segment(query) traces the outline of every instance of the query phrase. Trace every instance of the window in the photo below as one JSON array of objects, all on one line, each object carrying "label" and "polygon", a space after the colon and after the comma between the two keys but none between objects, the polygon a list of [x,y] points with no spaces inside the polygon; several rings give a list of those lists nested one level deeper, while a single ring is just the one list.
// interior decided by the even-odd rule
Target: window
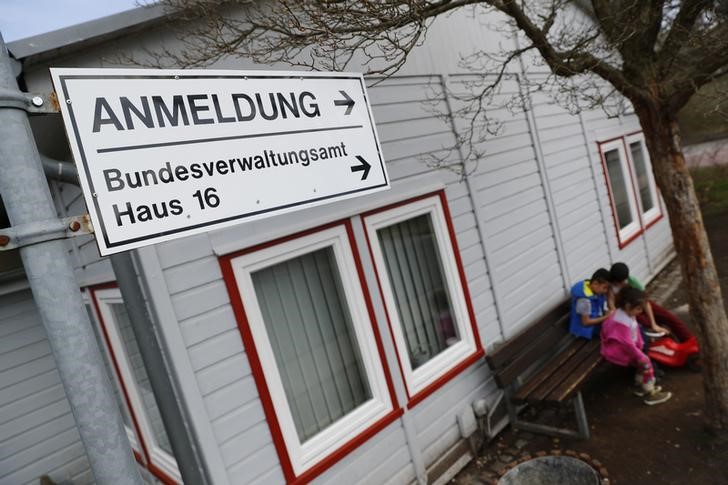
[{"label": "window", "polygon": [[444,193],[440,193],[367,214],[363,218],[372,255],[379,281],[411,407],[483,354],[458,257],[452,229],[445,213]]},{"label": "window", "polygon": [[637,209],[637,204],[631,184],[631,175],[622,140],[618,139],[601,146],[603,160],[606,171],[607,179],[615,220],[617,227],[620,244],[625,244],[631,238],[639,234],[641,227]]},{"label": "window", "polygon": [[222,267],[267,416],[281,460],[288,481],[310,479],[353,448],[401,414],[393,397],[390,380],[382,363],[381,342],[374,326],[366,290],[362,285],[349,223],[342,223],[220,258]]},{"label": "window", "polygon": [[599,144],[603,164],[620,247],[622,248],[662,217],[659,196],[642,134],[638,133],[618,138]]},{"label": "window", "polygon": [[116,386],[115,393],[136,458],[164,483],[181,483],[181,478],[151,387],[130,322],[124,303],[117,287],[90,290],[96,313],[89,309],[98,339],[103,352],[110,377]]},{"label": "window", "polygon": [[644,225],[647,226],[659,219],[661,215],[657,190],[643,137],[641,134],[629,135],[625,140],[628,146],[630,159],[634,168],[634,173],[636,189],[639,195],[639,201],[641,217]]}]

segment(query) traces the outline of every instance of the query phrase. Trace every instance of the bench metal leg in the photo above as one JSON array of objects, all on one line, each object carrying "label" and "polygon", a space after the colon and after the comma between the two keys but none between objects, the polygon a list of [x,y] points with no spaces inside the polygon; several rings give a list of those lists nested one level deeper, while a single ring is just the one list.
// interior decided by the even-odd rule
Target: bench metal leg
[{"label": "bench metal leg", "polygon": [[579,434],[582,439],[590,439],[590,431],[585,410],[582,395],[579,391],[573,399],[574,406]]},{"label": "bench metal leg", "polygon": [[511,392],[506,391],[506,403],[511,424],[514,427],[522,430],[551,436],[582,439],[590,439],[590,432],[582,397],[580,391],[573,399],[574,409],[576,416],[578,431],[521,420],[518,416],[518,410],[511,399]]}]

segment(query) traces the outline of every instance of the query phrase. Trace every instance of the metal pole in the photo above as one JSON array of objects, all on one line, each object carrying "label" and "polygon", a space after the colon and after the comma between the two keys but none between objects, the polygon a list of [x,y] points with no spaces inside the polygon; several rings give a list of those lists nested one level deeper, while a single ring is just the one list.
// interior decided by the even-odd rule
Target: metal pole
[{"label": "metal pole", "polygon": [[[130,319],[131,327],[139,347],[140,354],[152,386],[152,390],[182,478],[184,483],[205,485],[211,481],[206,474],[207,470],[195,444],[193,431],[189,423],[189,419],[177,398],[177,393],[165,360],[162,345],[150,316],[139,279],[134,266],[134,259],[129,251],[112,255],[109,258]],[[41,154],[41,160],[46,177],[79,186],[77,169],[73,163],[51,159]]]},{"label": "metal pole", "polygon": [[139,347],[140,354],[147,372],[155,398],[174,455],[184,483],[189,484],[202,485],[210,482],[205,473],[205,469],[194,446],[190,427],[178,404],[174,387],[164,359],[160,342],[149,315],[140,283],[134,267],[132,256],[128,251],[109,256],[126,307],[129,315],[132,329]]},{"label": "metal pole", "polygon": [[[20,252],[33,295],[46,330],[59,372],[96,481],[101,485],[143,484],[129,444],[124,427],[76,281],[65,243],[57,240],[21,247]],[[26,113],[22,109],[0,106],[0,192],[11,223],[15,226],[57,219]],[[5,44],[0,33],[0,89],[20,93]]]}]

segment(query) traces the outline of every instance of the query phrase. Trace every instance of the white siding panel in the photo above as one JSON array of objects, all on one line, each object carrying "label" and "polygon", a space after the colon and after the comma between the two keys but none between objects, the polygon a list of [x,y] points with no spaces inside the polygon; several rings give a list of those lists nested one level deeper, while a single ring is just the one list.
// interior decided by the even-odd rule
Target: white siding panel
[{"label": "white siding panel", "polygon": [[0,354],[12,351],[12,350],[16,349],[39,342],[45,339],[45,332],[42,326],[36,325],[5,336],[0,341]]},{"label": "white siding panel", "polygon": [[267,477],[273,474],[273,481],[267,483],[285,483],[276,451],[272,443],[258,450],[253,454],[249,456],[227,469],[231,484],[266,483],[258,479],[264,476]]},{"label": "white siding panel", "polygon": [[596,195],[593,188],[593,178],[591,172],[586,167],[583,169],[572,173],[570,177],[564,177],[551,180],[552,193],[555,201],[563,199],[559,198],[563,196],[569,197],[575,187],[592,186],[591,192]]},{"label": "white siding panel", "polygon": [[552,103],[537,105],[535,111],[538,116],[536,122],[540,139],[543,147],[544,161],[552,191],[551,196],[554,204],[568,271],[573,281],[590,277],[594,270],[600,267],[609,265],[609,254],[605,224],[601,217],[598,195],[595,191],[595,187],[589,158],[584,141],[585,135],[578,117],[571,115],[560,107]]},{"label": "white siding panel", "polygon": [[535,172],[527,176],[514,179],[504,182],[502,184],[477,191],[477,198],[484,206],[488,206],[488,213],[493,212],[493,216],[508,210],[507,204],[504,208],[496,205],[498,202],[511,201],[520,197],[522,192],[538,186],[543,196],[543,191],[538,173]]},{"label": "white siding panel", "polygon": [[[533,162],[533,149],[526,137],[519,138],[523,144],[509,150],[505,150],[496,152],[490,152],[486,154],[485,158],[480,159],[476,170],[474,174],[474,178],[481,178],[484,176],[487,182],[487,174],[496,170],[506,168],[524,162]],[[481,188],[487,186],[492,188],[493,184],[486,184],[478,187]]]},{"label": "white siding panel", "polygon": [[[503,214],[488,221],[486,226],[491,233],[500,233],[505,231],[510,228],[515,227],[523,223],[523,221],[531,219],[536,214],[543,214],[545,205],[545,199],[541,197],[521,207],[515,207]],[[547,215],[546,220],[548,221]]]},{"label": "white siding panel", "polygon": [[[14,470],[7,475],[0,478],[0,485],[15,485],[21,483],[37,483],[40,476],[47,474],[59,483],[66,479],[65,469],[68,464],[86,455],[79,440],[73,440],[73,434],[78,435],[77,429],[73,429],[51,438],[41,444],[25,450],[18,456],[18,460],[11,460],[6,463],[0,461],[0,470]],[[52,473],[43,470],[64,470]]]},{"label": "white siding panel", "polygon": [[389,162],[406,158],[415,158],[422,155],[451,148],[454,144],[454,138],[452,132],[444,132],[429,136],[423,135],[422,137],[391,141],[386,143],[381,143],[382,152],[385,160]]},{"label": "white siding panel", "polygon": [[409,120],[416,120],[432,118],[433,112],[437,113],[443,110],[444,101],[440,102],[434,101],[434,104],[415,101],[416,102],[401,103],[381,105],[372,104],[372,109],[378,132],[385,133],[390,131],[390,124],[398,123]]},{"label": "white siding panel", "polygon": [[544,196],[543,189],[540,184],[530,187],[526,187],[522,188],[520,193],[505,197],[499,201],[489,206],[489,212],[484,215],[484,220],[490,222],[496,217],[502,217],[507,216],[509,210],[517,210],[522,208],[537,201],[544,201]]},{"label": "white siding panel", "polygon": [[190,359],[193,369],[198,372],[212,365],[223,361],[243,352],[243,346],[239,331],[235,328],[204,341],[188,348]]},{"label": "white siding panel", "polygon": [[[44,339],[26,346],[0,354],[0,369],[6,369],[16,365],[19,365],[18,362],[30,362],[43,357],[51,355],[51,350],[48,341]],[[0,386],[5,386],[5,381],[0,379]]]},{"label": "white siding panel", "polygon": [[461,437],[457,421],[457,415],[470,405],[476,397],[484,396],[489,373],[485,364],[480,362],[467,370],[457,378],[446,385],[442,391],[432,396],[416,407],[413,411],[418,432],[418,440],[423,450],[423,455],[426,465],[430,465],[458,441]]},{"label": "white siding panel", "polygon": [[648,244],[650,260],[652,261],[653,271],[655,270],[670,257],[674,254],[671,229],[666,216],[646,231],[646,239]]},{"label": "white siding panel", "polygon": [[[553,239],[549,238],[543,240],[535,246],[531,248],[517,257],[512,258],[500,268],[503,276],[499,282],[499,287],[505,297],[514,294],[522,294],[524,290],[523,282],[535,278],[539,278],[543,275],[550,275],[557,265],[549,256],[555,251]],[[559,273],[558,268],[555,272]]]},{"label": "white siding panel", "polygon": [[249,429],[258,423],[265,422],[265,416],[262,405],[259,401],[256,400],[235,409],[229,413],[215,420],[213,430],[219,443],[224,443],[236,436],[242,434]]},{"label": "white siding panel", "polygon": [[376,106],[395,103],[399,104],[411,102],[418,102],[442,99],[443,96],[439,78],[434,76],[430,77],[411,78],[413,81],[404,84],[381,83],[368,89],[371,105]]},{"label": "white siding panel", "polygon": [[218,364],[212,365],[199,372],[200,384],[200,390],[204,396],[233,383],[236,378],[241,374],[246,376],[250,374],[250,368],[246,357],[242,352],[223,361]]},{"label": "white siding panel", "polygon": [[216,257],[206,257],[180,266],[168,269],[165,273],[165,277],[170,294],[173,295],[183,291],[189,289],[207,284],[222,278],[222,274]]},{"label": "white siding panel", "polygon": [[[523,238],[527,237],[530,233],[544,226],[549,226],[550,222],[545,207],[541,207],[538,212],[523,220],[518,224],[512,226],[499,232],[495,232],[494,236],[490,237],[488,241],[492,246],[496,253],[500,250],[508,251],[512,244],[519,241]],[[509,255],[505,255],[504,258],[509,258]],[[498,260],[503,262],[506,260]]]},{"label": "white siding panel", "polygon": [[393,142],[399,140],[413,139],[426,136],[451,132],[450,125],[443,120],[438,118],[428,117],[418,119],[393,122],[378,125],[378,131],[381,133],[380,138],[381,143]]},{"label": "white siding panel", "polygon": [[281,469],[274,469],[258,477],[249,482],[252,485],[260,485],[281,484],[285,482],[285,480]]},{"label": "white siding panel", "polygon": [[[408,449],[402,443],[393,454],[384,457],[382,461],[373,463],[374,467],[360,480],[356,482],[358,485],[382,484],[392,480],[392,483],[404,484],[412,482],[415,477],[413,465],[411,463]],[[393,481],[396,477],[397,481]]]},{"label": "white siding panel", "polygon": [[475,226],[476,222],[474,214],[472,212],[468,212],[452,217],[452,222],[454,230],[458,234]]},{"label": "white siding panel", "polygon": [[265,422],[257,424],[245,433],[236,436],[221,445],[222,456],[226,467],[234,466],[237,462],[241,461],[240,456],[247,457],[259,449],[267,445],[271,439],[268,429],[268,424]]},{"label": "white siding panel", "polygon": [[257,389],[253,377],[249,376],[236,381],[226,387],[220,389],[205,397],[205,402],[210,418],[213,424],[218,417],[221,417],[237,408],[246,404],[253,400],[258,399]]},{"label": "white siding panel", "polygon": [[53,370],[57,367],[51,355],[24,363],[0,373],[0,381],[3,387],[11,386],[14,384],[19,384],[26,380]]},{"label": "white siding panel", "polygon": [[479,260],[470,265],[464,267],[465,274],[468,281],[471,281],[483,275],[487,274],[487,270],[486,265],[484,260]]},{"label": "white siding panel", "polygon": [[[457,242],[460,249],[463,252],[474,246],[480,247],[480,237],[476,228],[475,227],[468,229],[457,235]],[[482,250],[481,252],[481,259],[482,257]]]},{"label": "white siding panel", "polygon": [[[15,454],[23,452],[12,453],[16,450],[24,450],[36,444],[44,441],[47,436],[53,436],[75,428],[76,424],[73,416],[68,409],[64,414],[57,416],[50,414],[38,417],[37,422],[19,434],[11,435],[3,435],[7,437],[0,444],[0,457],[8,457],[12,458]],[[3,429],[3,433],[7,430]]]},{"label": "white siding panel", "polygon": [[0,393],[0,407],[15,400],[31,396],[57,384],[60,383],[60,377],[57,370],[53,370],[26,380],[22,381],[15,385],[4,388],[4,392]]},{"label": "white siding panel", "polygon": [[0,296],[0,392],[0,470],[0,484],[14,485],[24,483],[37,482],[39,476],[46,474],[59,481],[89,470],[89,466],[81,444],[79,435],[54,362],[42,324],[30,292],[26,291]]},{"label": "white siding panel", "polygon": [[[406,440],[401,422],[397,420],[381,431],[374,437],[337,463],[313,482],[317,484],[328,484],[335,485],[345,483],[382,483],[381,470],[377,468],[377,464],[384,464],[388,459],[395,458],[394,462],[387,465],[393,474],[400,470],[404,469],[410,465],[409,455],[406,451]],[[406,453],[401,453],[402,449]]]},{"label": "white siding panel", "polygon": [[5,301],[4,306],[0,308],[0,319],[6,320],[3,327],[0,330],[0,336],[4,336],[16,332],[25,328],[28,324],[28,320],[33,320],[32,314],[34,306],[33,301],[19,298],[16,295],[22,295],[22,292],[8,294],[4,297]]},{"label": "white siding panel", "polygon": [[390,179],[394,181],[401,180],[434,171],[434,169],[428,165],[429,162],[425,159],[430,156],[444,156],[445,152],[429,153],[424,152],[420,154],[407,155],[402,160],[394,161],[387,159],[387,168]]},{"label": "white siding panel", "polygon": [[224,283],[220,280],[176,294],[172,298],[178,320],[180,321],[197,316],[202,315],[227,303],[229,300]]},{"label": "white siding panel", "polygon": [[180,323],[182,334],[187,346],[190,347],[207,339],[236,328],[236,322],[230,306],[226,305],[209,311],[204,314],[186,320]]},{"label": "white siding panel", "polygon": [[[92,472],[87,465],[85,456],[80,458],[73,460],[50,472],[49,476],[62,476],[69,477],[72,481],[73,485],[85,485],[94,483],[94,478]],[[27,482],[31,485],[37,485],[37,481]]]},{"label": "white siding panel", "polygon": [[32,395],[17,399],[1,407],[0,408],[0,424],[4,424],[10,421],[21,418],[26,414],[43,407],[48,403],[52,403],[65,398],[65,392],[60,382],[58,385],[46,388]]},{"label": "white siding panel", "polygon": [[543,279],[544,288],[537,289],[521,300],[517,300],[517,306],[508,308],[504,311],[509,321],[513,321],[515,323],[506,329],[507,333],[507,338],[514,336],[523,328],[530,324],[535,317],[544,313],[545,310],[551,308],[565,300],[565,294],[563,289],[555,290],[549,290],[549,287],[554,288],[561,284],[561,279],[552,278],[550,281]]},{"label": "white siding panel", "polygon": [[157,251],[161,266],[165,269],[191,261],[195,261],[204,257],[213,255],[213,251],[207,234],[199,234],[192,236],[186,237],[167,242],[159,245]]}]

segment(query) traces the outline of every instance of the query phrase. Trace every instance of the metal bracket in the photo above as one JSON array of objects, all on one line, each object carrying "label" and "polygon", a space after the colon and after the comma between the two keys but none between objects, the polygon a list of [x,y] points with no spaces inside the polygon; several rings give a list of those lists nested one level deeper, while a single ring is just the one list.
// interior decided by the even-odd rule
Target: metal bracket
[{"label": "metal bracket", "polygon": [[76,216],[53,220],[39,221],[23,225],[4,229],[0,229],[0,251],[10,250],[53,240],[62,239],[95,233],[89,216],[86,214],[81,216]]},{"label": "metal bracket", "polygon": [[60,112],[60,107],[55,91],[48,94],[39,94],[25,93],[17,91],[0,88],[0,108],[12,108],[25,110],[30,114],[52,114]]}]

